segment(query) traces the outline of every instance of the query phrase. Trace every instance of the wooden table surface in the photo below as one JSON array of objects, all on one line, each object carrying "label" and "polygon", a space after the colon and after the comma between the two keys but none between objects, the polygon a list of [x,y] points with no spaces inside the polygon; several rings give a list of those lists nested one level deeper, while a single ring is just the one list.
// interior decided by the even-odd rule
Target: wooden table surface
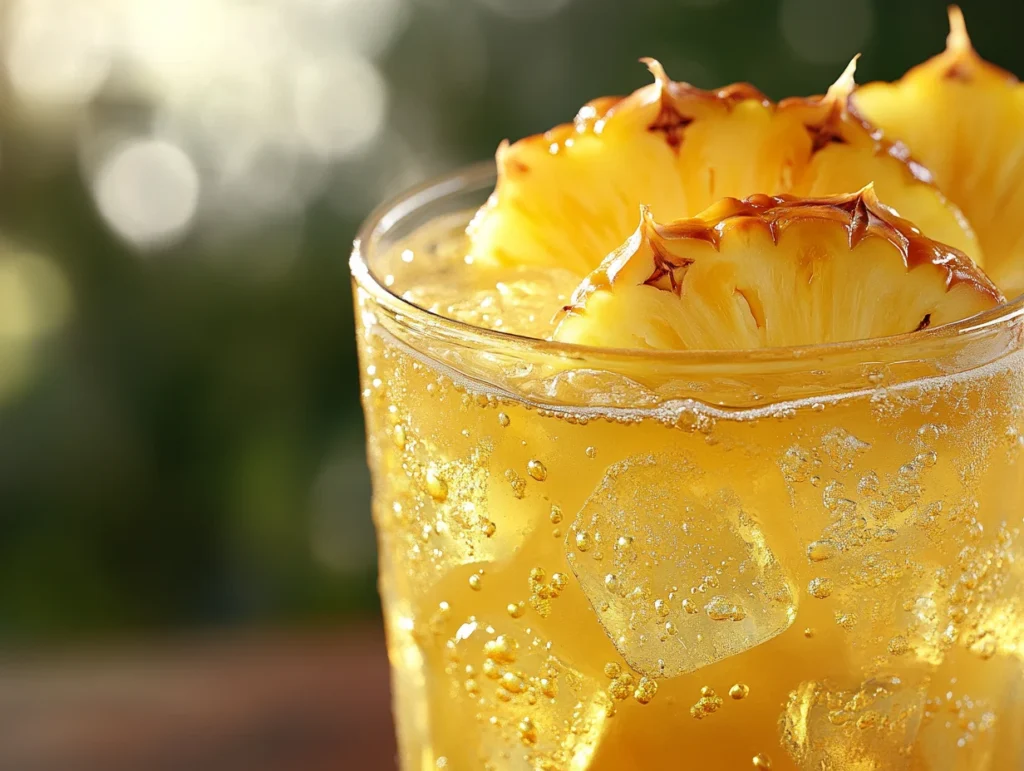
[{"label": "wooden table surface", "polygon": [[185,641],[88,654],[0,657],[0,771],[394,771],[396,766],[385,648],[381,631],[372,625],[356,629],[300,636],[255,634],[200,641]]}]

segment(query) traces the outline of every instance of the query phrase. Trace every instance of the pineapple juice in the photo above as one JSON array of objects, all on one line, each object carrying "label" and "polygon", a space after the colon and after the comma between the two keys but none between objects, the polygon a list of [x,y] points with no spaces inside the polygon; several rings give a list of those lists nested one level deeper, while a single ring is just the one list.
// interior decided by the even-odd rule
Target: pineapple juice
[{"label": "pineapple juice", "polygon": [[[449,183],[421,192],[367,230],[353,258],[364,403],[401,763],[403,770],[848,769],[979,770],[1024,768],[1024,549],[1021,502],[1024,498],[1024,357],[1017,320],[1001,317],[975,330],[791,351],[683,355],[579,350],[514,336],[547,335],[568,283],[552,271],[518,270],[497,278],[467,270],[462,194]],[[408,301],[455,319],[458,323],[417,310]]]}]

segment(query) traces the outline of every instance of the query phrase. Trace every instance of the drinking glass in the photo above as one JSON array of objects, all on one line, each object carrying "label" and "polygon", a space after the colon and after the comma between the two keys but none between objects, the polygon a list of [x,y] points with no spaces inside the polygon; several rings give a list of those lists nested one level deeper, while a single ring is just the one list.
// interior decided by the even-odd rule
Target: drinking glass
[{"label": "drinking glass", "polygon": [[400,253],[409,248],[421,270],[461,246],[465,224],[495,185],[493,163],[426,184],[380,209],[361,230],[351,261],[383,600],[402,768],[406,771],[698,769],[1024,769],[1024,542],[1021,532],[1024,497],[1024,370],[1021,299],[949,326],[869,341],[737,352],[603,350],[518,337],[446,319],[403,300]]}]

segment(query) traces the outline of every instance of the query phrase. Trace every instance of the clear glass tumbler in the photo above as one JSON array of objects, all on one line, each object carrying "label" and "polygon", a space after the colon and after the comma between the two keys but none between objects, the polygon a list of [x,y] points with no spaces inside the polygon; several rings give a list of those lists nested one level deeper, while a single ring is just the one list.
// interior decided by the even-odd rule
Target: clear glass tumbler
[{"label": "clear glass tumbler", "polygon": [[484,330],[431,314],[394,294],[393,254],[414,244],[419,262],[431,259],[431,245],[416,239],[423,226],[440,222],[457,247],[462,228],[495,184],[489,164],[428,184],[379,210],[362,229],[352,259],[374,510],[402,768],[406,771],[700,769],[979,770],[1024,768],[1024,414],[1022,300],[960,323],[909,335],[852,343],[744,352],[640,352],[567,346]]}]

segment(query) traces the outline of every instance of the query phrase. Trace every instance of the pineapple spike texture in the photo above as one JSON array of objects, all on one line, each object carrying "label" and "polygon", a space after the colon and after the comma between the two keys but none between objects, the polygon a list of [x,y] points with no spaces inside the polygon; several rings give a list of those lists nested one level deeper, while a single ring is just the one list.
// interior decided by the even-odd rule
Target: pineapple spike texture
[{"label": "pineapple spike texture", "polygon": [[969,37],[964,16],[962,11],[958,5],[951,5],[948,9],[950,31],[947,37],[947,50],[954,52],[969,52],[973,51],[973,46]]},{"label": "pineapple spike texture", "polygon": [[662,64],[656,59],[649,57],[642,57],[639,61],[647,67],[650,73],[654,78],[656,83],[663,89],[670,85],[672,81],[668,76]]},{"label": "pineapple spike texture", "polygon": [[[762,195],[722,199],[697,216],[660,224],[648,206],[640,206],[640,225],[578,287],[559,316],[553,340],[602,347],[674,350],[717,350],[826,343],[908,333],[941,325],[990,309],[1004,300],[999,291],[965,254],[933,240],[879,201],[871,182],[852,194],[812,198]],[[810,310],[794,316],[794,306]]]},{"label": "pineapple spike texture", "polygon": [[842,105],[844,109],[850,96],[856,88],[855,76],[857,64],[861,55],[858,53],[851,60],[837,80],[829,87],[826,97],[829,101]]},{"label": "pineapple spike texture", "polygon": [[672,80],[656,59],[643,59],[652,81],[625,97],[599,97],[581,108],[574,120],[511,144],[503,144],[498,153],[498,182],[494,194],[469,227],[470,255],[477,264],[488,266],[555,266],[584,277],[636,229],[637,206],[644,202],[660,222],[694,217],[722,198],[744,198],[758,193],[816,197],[851,193],[873,180],[878,198],[931,236],[979,260],[984,258],[975,233],[960,211],[935,188],[928,170],[858,113],[855,57],[825,95],[789,98],[775,103],[748,82],[708,90]]},{"label": "pineapple spike texture", "polygon": [[[909,157],[927,169],[939,190],[962,212],[980,243],[980,253],[970,253],[1009,297],[1024,292],[1024,236],[1018,223],[1024,215],[1024,188],[1019,183],[1024,166],[1024,88],[1015,75],[981,57],[972,45],[960,7],[950,6],[949,30],[945,50],[911,69],[894,83],[871,83],[857,88],[851,97],[851,110],[881,131],[883,137],[907,147]],[[927,233],[938,236],[924,221],[916,222]],[[905,216],[916,217],[891,201]]]}]

